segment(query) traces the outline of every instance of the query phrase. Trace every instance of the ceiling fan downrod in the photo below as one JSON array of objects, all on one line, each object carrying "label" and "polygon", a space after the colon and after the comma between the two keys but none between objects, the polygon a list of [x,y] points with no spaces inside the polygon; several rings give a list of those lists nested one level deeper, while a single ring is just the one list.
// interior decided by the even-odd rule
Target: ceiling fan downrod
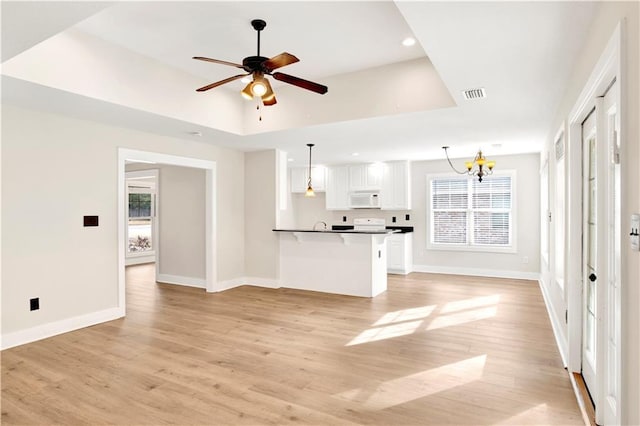
[{"label": "ceiling fan downrod", "polygon": [[255,19],[250,22],[253,27],[257,32],[257,56],[260,57],[260,33],[266,26],[266,22],[263,20],[259,19]]}]

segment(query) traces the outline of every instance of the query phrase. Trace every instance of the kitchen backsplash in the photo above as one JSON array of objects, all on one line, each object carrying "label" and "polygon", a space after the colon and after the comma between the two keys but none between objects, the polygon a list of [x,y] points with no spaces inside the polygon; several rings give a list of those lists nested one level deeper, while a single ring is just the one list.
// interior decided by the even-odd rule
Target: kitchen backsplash
[{"label": "kitchen backsplash", "polygon": [[[307,198],[302,194],[292,194],[291,205],[294,213],[295,223],[295,227],[301,228],[312,227],[316,222],[321,221],[326,222],[329,226],[343,224],[353,224],[353,219],[358,218],[384,218],[387,225],[410,226],[414,226],[414,220],[412,211],[397,211],[374,209],[357,209],[340,211],[326,210],[325,205],[325,193],[317,193],[315,198]],[[406,219],[406,215],[409,215],[409,220]],[[394,216],[396,221],[393,221]]]}]

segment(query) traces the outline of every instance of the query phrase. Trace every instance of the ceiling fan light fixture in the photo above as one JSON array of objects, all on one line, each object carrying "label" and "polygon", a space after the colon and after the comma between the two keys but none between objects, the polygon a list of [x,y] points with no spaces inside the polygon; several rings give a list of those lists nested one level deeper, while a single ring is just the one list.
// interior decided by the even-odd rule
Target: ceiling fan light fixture
[{"label": "ceiling fan light fixture", "polygon": [[268,79],[267,78],[263,78],[263,82],[265,86],[266,90],[264,94],[262,96],[262,100],[265,101],[271,101],[275,98],[275,94],[272,88]]},{"label": "ceiling fan light fixture", "polygon": [[253,82],[249,82],[244,88],[241,92],[242,97],[248,100],[252,100],[253,99],[253,95],[251,89]]},{"label": "ceiling fan light fixture", "polygon": [[262,81],[254,81],[251,85],[251,89],[250,89],[253,96],[261,97],[265,95],[267,91],[267,89],[266,84]]}]

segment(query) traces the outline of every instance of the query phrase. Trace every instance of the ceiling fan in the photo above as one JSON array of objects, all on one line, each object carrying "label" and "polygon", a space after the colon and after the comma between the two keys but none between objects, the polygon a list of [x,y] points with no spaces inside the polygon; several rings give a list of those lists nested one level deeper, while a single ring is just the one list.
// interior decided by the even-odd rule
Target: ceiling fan
[{"label": "ceiling fan", "polygon": [[254,19],[250,23],[257,32],[257,55],[244,58],[241,64],[204,57],[193,57],[193,59],[221,64],[236,67],[244,70],[247,74],[239,74],[197,89],[198,92],[202,92],[241,78],[251,75],[252,79],[241,92],[242,96],[250,100],[256,97],[260,98],[265,106],[276,105],[276,98],[268,79],[264,75],[269,75],[278,80],[290,84],[321,94],[325,94],[328,89],[326,86],[290,75],[279,72],[273,72],[274,70],[299,61],[297,57],[286,52],[284,52],[271,58],[260,56],[260,32],[266,27],[266,21],[259,19]]}]

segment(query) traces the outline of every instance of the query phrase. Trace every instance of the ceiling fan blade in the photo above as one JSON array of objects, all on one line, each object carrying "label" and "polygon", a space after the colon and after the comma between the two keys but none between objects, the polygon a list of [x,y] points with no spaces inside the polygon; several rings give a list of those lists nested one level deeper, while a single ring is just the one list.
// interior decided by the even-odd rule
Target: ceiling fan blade
[{"label": "ceiling fan blade", "polygon": [[297,57],[286,52],[284,52],[271,58],[263,62],[262,66],[269,72],[270,72],[276,69],[300,61]]},{"label": "ceiling fan blade", "polygon": [[243,65],[226,61],[219,60],[205,57],[193,57],[193,59],[204,61],[221,64],[235,67],[239,68],[243,68]]},{"label": "ceiling fan blade", "polygon": [[201,92],[217,87],[224,84],[244,77],[250,74],[241,74],[213,83],[210,84],[197,89],[196,91]]},{"label": "ceiling fan blade", "polygon": [[277,80],[297,86],[320,94],[324,94],[329,90],[326,86],[306,80],[297,77],[282,73],[278,72],[271,75]]}]

